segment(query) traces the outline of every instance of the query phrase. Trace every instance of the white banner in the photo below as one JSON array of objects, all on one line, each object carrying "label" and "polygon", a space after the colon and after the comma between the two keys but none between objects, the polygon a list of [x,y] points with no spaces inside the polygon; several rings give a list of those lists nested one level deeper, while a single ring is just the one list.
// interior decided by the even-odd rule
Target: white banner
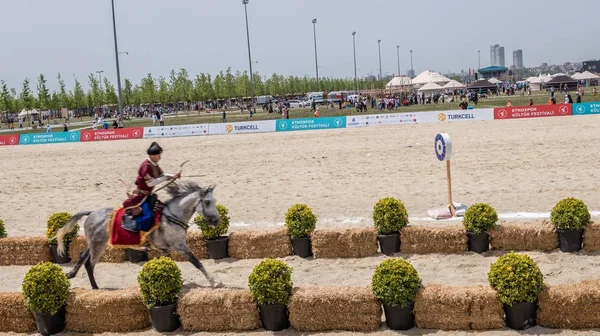
[{"label": "white banner", "polygon": [[346,128],[352,128],[379,125],[406,124],[412,124],[417,123],[417,113],[393,113],[389,114],[382,114],[360,115],[354,115],[346,117]]},{"label": "white banner", "polygon": [[275,132],[276,126],[276,120],[267,120],[265,121],[259,121],[239,122],[229,123],[209,124],[209,135],[228,134],[256,133],[269,132]]},{"label": "white banner", "polygon": [[428,123],[451,122],[465,121],[484,120],[494,120],[494,110],[491,108],[487,108],[483,109],[461,110],[450,111],[428,112],[417,112],[417,123]]},{"label": "white banner", "polygon": [[153,138],[170,137],[191,136],[208,135],[208,124],[194,124],[192,125],[163,126],[155,127],[144,127],[144,131],[143,138]]}]

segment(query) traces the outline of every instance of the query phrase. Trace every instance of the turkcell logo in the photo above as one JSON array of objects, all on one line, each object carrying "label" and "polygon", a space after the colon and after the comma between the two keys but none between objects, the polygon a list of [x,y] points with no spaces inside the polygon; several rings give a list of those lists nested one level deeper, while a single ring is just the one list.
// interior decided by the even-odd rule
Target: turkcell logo
[{"label": "turkcell logo", "polygon": [[600,103],[581,103],[579,104],[573,104],[573,115],[583,115],[596,114],[600,114]]},{"label": "turkcell logo", "polygon": [[313,118],[299,119],[281,120],[277,121],[277,126],[276,131],[279,132],[291,131],[308,130],[331,129],[346,128],[346,117],[342,116],[343,117],[335,117]]},{"label": "turkcell logo", "polygon": [[61,132],[51,133],[29,134],[20,134],[20,144],[23,145],[46,144],[53,143],[59,143],[80,142],[80,135],[79,130],[75,132]]}]

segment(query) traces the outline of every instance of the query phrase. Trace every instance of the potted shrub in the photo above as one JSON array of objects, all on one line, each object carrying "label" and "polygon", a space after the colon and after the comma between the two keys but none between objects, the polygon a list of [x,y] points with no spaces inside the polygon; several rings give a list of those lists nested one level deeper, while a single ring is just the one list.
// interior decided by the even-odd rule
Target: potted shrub
[{"label": "potted shrub", "polygon": [[276,331],[287,329],[290,325],[287,306],[289,299],[293,289],[293,284],[291,278],[292,269],[287,264],[282,261],[268,258],[260,262],[253,270],[248,279],[251,293],[255,301],[258,305],[263,328],[267,330]]},{"label": "potted shrub", "polygon": [[138,263],[148,261],[149,258],[147,249],[139,249],[127,248],[126,251],[127,260],[132,263]]},{"label": "potted shrub", "polygon": [[66,252],[64,256],[58,255],[57,250],[57,242],[55,237],[59,229],[63,227],[72,216],[70,213],[64,212],[58,212],[60,213],[55,213],[50,216],[47,222],[47,230],[46,235],[49,240],[49,245],[52,261],[58,264],[64,264],[68,263],[72,260],[69,256],[69,246],[73,238],[77,236],[79,230],[79,226],[80,225],[76,224],[71,232],[67,233],[64,237]]},{"label": "potted shrub", "polygon": [[585,203],[581,200],[573,198],[566,198],[557,203],[552,210],[551,215],[551,221],[557,230],[559,240],[560,250],[564,252],[577,252],[581,249],[584,229],[590,222],[591,216]]},{"label": "potted shrub", "polygon": [[197,215],[195,218],[195,222],[200,228],[203,234],[206,239],[208,252],[211,259],[222,259],[228,257],[228,237],[222,235],[226,234],[229,228],[230,218],[228,215],[228,209],[224,206],[220,204],[216,205],[221,220],[219,226],[212,226],[208,224],[201,214]]},{"label": "potted shrub", "polygon": [[313,255],[312,250],[311,238],[310,235],[315,230],[317,218],[306,204],[296,204],[289,208],[285,217],[285,226],[287,227],[291,240],[294,254],[303,258],[308,257]]},{"label": "potted shrub", "polygon": [[475,204],[468,208],[464,215],[463,224],[467,232],[469,250],[477,253],[481,253],[489,251],[489,236],[488,231],[496,226],[498,220],[498,216],[496,210],[488,204],[478,203],[480,204]]},{"label": "potted shrub", "polygon": [[488,279],[491,286],[497,293],[499,299],[503,304],[506,317],[506,322],[509,327],[516,330],[523,330],[535,326],[536,322],[537,298],[543,286],[543,275],[534,261],[530,256],[522,254],[517,254],[511,252],[498,258],[496,262],[492,264],[488,275]]},{"label": "potted shrub", "polygon": [[375,205],[373,215],[374,225],[378,231],[379,234],[378,239],[382,253],[386,255],[391,255],[400,251],[400,230],[408,224],[408,214],[403,202],[398,199],[389,197],[389,198],[380,199]]},{"label": "potted shrub", "polygon": [[22,289],[26,302],[27,306],[33,313],[38,332],[43,335],[50,335],[62,332],[65,328],[66,303],[69,296],[69,291],[70,283],[66,276],[63,272],[61,267],[50,262],[40,263],[30,268],[23,281]]},{"label": "potted shrub", "polygon": [[413,310],[417,293],[421,286],[421,280],[416,269],[412,266],[410,262],[401,258],[390,258],[380,263],[375,270],[372,279],[372,289],[375,296],[380,300],[383,305],[386,318],[386,323],[389,328],[393,330],[407,330],[413,328],[414,324],[414,315]]},{"label": "potted shrub", "polygon": [[142,300],[149,310],[151,320],[153,328],[159,332],[171,332],[177,330],[180,326],[180,320],[177,311],[177,307],[178,295],[182,289],[183,283],[181,272],[176,263],[168,257],[163,256],[151,260],[144,264],[138,275],[137,279],[140,286]]},{"label": "potted shrub", "polygon": [[5,238],[7,237],[7,233],[5,229],[3,220],[1,218],[0,220],[0,238]]}]

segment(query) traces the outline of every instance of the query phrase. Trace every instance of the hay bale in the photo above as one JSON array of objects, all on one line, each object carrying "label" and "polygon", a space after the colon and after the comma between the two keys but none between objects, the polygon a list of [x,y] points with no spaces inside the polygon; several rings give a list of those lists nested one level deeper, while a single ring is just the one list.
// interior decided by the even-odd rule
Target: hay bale
[{"label": "hay bale", "polygon": [[36,328],[32,313],[30,311],[25,305],[25,299],[22,293],[0,293],[0,332],[8,332],[25,333],[35,331]]},{"label": "hay bale", "polygon": [[537,321],[538,325],[551,328],[568,329],[596,328],[600,326],[600,281],[594,280],[592,281],[585,281],[574,284],[563,285],[559,286],[545,286],[538,298],[538,304]]},{"label": "hay bale", "polygon": [[145,328],[150,326],[150,322],[148,310],[143,304],[139,288],[131,288],[122,290],[93,290],[77,289],[71,293],[67,302],[66,315],[66,329],[70,331],[89,333],[116,332],[127,332]]},{"label": "hay bale", "polygon": [[558,247],[558,240],[557,233],[555,229],[547,219],[541,222],[531,223],[503,223],[499,225],[494,229],[490,231],[490,246],[494,250],[534,251],[532,250],[551,251]]},{"label": "hay bale", "polygon": [[380,303],[373,294],[371,288],[349,287],[308,287],[304,288],[295,288],[289,302],[289,316],[291,325],[298,331],[305,332],[310,332],[336,330],[358,331],[365,332],[379,329],[381,324],[382,308]]},{"label": "hay bale", "polygon": [[0,266],[21,265],[34,265],[40,262],[45,262],[50,261],[50,252],[48,244],[48,240],[44,237],[9,237],[0,239]]},{"label": "hay bale", "polygon": [[230,257],[238,259],[278,258],[288,256],[292,253],[291,241],[289,237],[287,229],[283,229],[275,231],[250,231],[234,232],[229,235],[229,239],[228,248]]},{"label": "hay bale", "polygon": [[195,289],[185,293],[180,297],[178,305],[178,312],[182,325],[182,330],[195,332],[202,331],[222,332],[223,331],[246,331],[260,329],[260,319],[257,307],[253,300],[249,290],[231,289],[200,289]]},{"label": "hay bale", "polygon": [[497,298],[495,293],[491,288],[482,286],[474,287],[451,287],[436,285],[429,285],[420,290],[417,296],[414,310],[416,323],[419,328],[428,329],[455,330],[481,330],[502,328],[504,324],[504,314],[502,305]]},{"label": "hay bale", "polygon": [[[127,258],[125,249],[112,247],[108,245],[102,254],[99,262],[108,263],[121,263],[127,261]],[[87,242],[85,236],[79,236],[73,239],[69,247],[69,254],[71,258],[73,263],[77,262],[81,253],[87,248]]]},{"label": "hay bale", "polygon": [[596,252],[600,251],[600,223],[590,223],[585,229],[584,234],[583,245],[583,249],[587,252]]},{"label": "hay bale", "polygon": [[[186,238],[186,243],[196,258],[201,259],[207,259],[209,258],[206,241],[204,237],[201,232],[188,232]],[[187,261],[184,256],[176,252],[172,252],[169,256],[173,261],[183,262]],[[149,259],[160,257],[162,255],[160,251],[153,250],[149,252]]]},{"label": "hay bale", "polygon": [[408,253],[422,254],[435,253],[459,253],[468,251],[467,240],[467,236],[464,227],[456,225],[443,227],[423,226],[410,225],[401,230],[401,253]]},{"label": "hay bale", "polygon": [[375,228],[354,228],[342,230],[315,230],[311,236],[313,253],[315,258],[359,258],[376,255],[378,250],[377,232]]}]

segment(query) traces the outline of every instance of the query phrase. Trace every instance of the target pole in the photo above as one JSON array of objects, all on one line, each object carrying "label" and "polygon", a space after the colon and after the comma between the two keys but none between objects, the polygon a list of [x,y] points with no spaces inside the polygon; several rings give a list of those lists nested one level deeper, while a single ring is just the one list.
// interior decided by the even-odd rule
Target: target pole
[{"label": "target pole", "polygon": [[446,163],[447,172],[448,188],[448,192],[449,208],[452,215],[452,217],[456,217],[456,210],[453,204],[452,195],[451,171],[451,165],[450,160],[447,160]]}]

